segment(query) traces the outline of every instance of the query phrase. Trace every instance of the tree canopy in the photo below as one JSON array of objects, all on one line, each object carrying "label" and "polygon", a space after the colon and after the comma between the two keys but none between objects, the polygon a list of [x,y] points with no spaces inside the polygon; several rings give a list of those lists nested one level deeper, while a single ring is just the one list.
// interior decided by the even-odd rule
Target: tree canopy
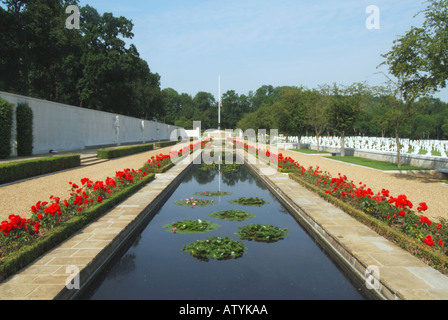
[{"label": "tree canopy", "polygon": [[65,22],[68,17],[65,10],[68,5],[79,5],[77,0],[68,1],[42,0],[25,1],[15,0],[2,0],[3,7],[0,7],[0,42],[0,90],[72,105],[147,119],[158,116],[162,101],[159,75],[151,72],[147,62],[140,58],[137,48],[133,45],[126,46],[126,40],[133,38],[133,22],[123,17],[115,17],[110,13],[99,14],[96,9],[88,5],[80,8],[80,29],[66,29]]}]

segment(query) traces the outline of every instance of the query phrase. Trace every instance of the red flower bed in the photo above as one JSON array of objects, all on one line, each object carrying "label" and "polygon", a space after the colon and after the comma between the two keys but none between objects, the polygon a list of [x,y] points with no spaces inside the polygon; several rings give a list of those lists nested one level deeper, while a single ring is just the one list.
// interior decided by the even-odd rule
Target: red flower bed
[{"label": "red flower bed", "polygon": [[[0,256],[10,249],[13,250],[19,248],[21,244],[36,240],[41,230],[49,230],[58,226],[76,216],[82,215],[89,208],[103,202],[114,194],[146,177],[148,173],[158,172],[155,170],[173,163],[171,161],[173,153],[169,155],[160,154],[150,158],[141,169],[137,170],[128,168],[121,171],[117,171],[114,177],[109,177],[102,181],[93,181],[86,177],[82,179],[80,185],[70,182],[70,198],[62,201],[59,197],[50,196],[49,201],[38,201],[35,205],[31,206],[32,215],[31,219],[24,219],[17,215],[11,215],[8,221],[3,221],[0,225]],[[185,147],[176,152],[176,155],[185,155],[195,150],[199,147],[203,147],[212,139],[207,139]]]},{"label": "red flower bed", "polygon": [[291,158],[284,158],[282,154],[275,155],[266,150],[258,149],[246,143],[233,139],[234,145],[247,151],[255,154],[261,159],[273,161],[278,161],[278,165],[279,169],[289,169],[302,179],[318,187],[328,195],[335,197],[399,230],[405,234],[429,246],[448,255],[448,249],[444,247],[448,239],[448,223],[443,219],[439,219],[441,223],[435,224],[427,217],[420,215],[429,209],[425,202],[420,203],[416,212],[412,210],[414,206],[412,202],[408,199],[406,195],[400,195],[396,197],[391,196],[388,190],[384,189],[376,193],[361,182],[355,184],[353,180],[349,180],[346,176],[340,173],[337,178],[331,176],[327,171],[323,172],[319,167],[315,168],[311,167],[305,168]]}]

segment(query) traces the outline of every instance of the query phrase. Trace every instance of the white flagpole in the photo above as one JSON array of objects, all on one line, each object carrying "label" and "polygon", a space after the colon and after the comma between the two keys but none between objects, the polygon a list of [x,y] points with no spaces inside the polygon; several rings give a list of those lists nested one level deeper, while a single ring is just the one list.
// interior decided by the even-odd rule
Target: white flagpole
[{"label": "white flagpole", "polygon": [[221,102],[222,104],[221,99],[221,79],[219,75],[219,94],[218,111],[218,130],[221,130]]}]

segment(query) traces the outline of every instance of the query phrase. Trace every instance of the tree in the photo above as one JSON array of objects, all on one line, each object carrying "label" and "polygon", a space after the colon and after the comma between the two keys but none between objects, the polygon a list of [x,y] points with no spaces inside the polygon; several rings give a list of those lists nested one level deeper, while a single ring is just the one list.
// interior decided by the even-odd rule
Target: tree
[{"label": "tree", "polygon": [[0,8],[0,82],[0,90],[83,107],[147,119],[163,116],[162,99],[160,87],[160,76],[151,72],[147,62],[141,59],[135,45],[126,46],[126,39],[132,39],[133,22],[123,17],[115,17],[109,12],[100,16],[96,10],[88,5],[80,9],[80,30],[70,30],[65,27],[67,16],[65,10],[68,5],[78,4],[79,0],[35,0],[31,1],[9,0],[1,0],[5,8]]},{"label": "tree", "polygon": [[320,137],[328,125],[328,120],[327,113],[331,103],[332,96],[328,86],[320,86],[319,89],[313,89],[307,92],[304,101],[305,106],[307,111],[306,116],[306,123],[312,127],[314,131],[317,141],[317,151],[320,151]]},{"label": "tree", "polygon": [[249,103],[248,99],[245,95],[239,96],[234,90],[230,90],[223,94],[222,101],[223,107],[221,110],[221,127],[225,129],[235,129],[237,125],[239,120],[248,112],[249,108]]},{"label": "tree", "polygon": [[252,107],[254,111],[264,104],[272,104],[272,100],[274,93],[274,87],[271,85],[264,85],[262,86],[256,90],[255,94],[253,94],[252,99]]},{"label": "tree", "polygon": [[360,113],[365,92],[365,84],[355,84],[348,87],[338,87],[335,83],[331,89],[331,96],[328,111],[328,118],[329,124],[340,136],[341,156],[345,156],[345,137],[347,133],[351,131]]},{"label": "tree", "polygon": [[282,87],[279,96],[279,100],[273,104],[273,112],[277,113],[278,129],[285,133],[287,137],[290,134],[297,135],[299,147],[300,149],[300,144],[301,138],[307,126],[306,121],[306,114],[307,108],[304,100],[307,93],[303,87]]},{"label": "tree", "polygon": [[401,158],[400,130],[403,125],[408,124],[409,120],[417,113],[416,104],[411,101],[404,100],[401,90],[398,86],[394,86],[390,84],[385,87],[378,87],[379,92],[378,93],[381,98],[381,102],[387,111],[384,114],[383,119],[387,125],[389,127],[393,128],[396,141],[396,151],[398,168],[400,169],[402,165]]},{"label": "tree", "polygon": [[2,45],[0,49],[0,88],[11,92],[55,100],[59,97],[60,89],[60,83],[64,81],[63,76],[62,63],[65,55],[71,48],[72,38],[77,36],[65,29],[65,7],[71,4],[77,4],[78,0],[66,1],[42,0],[25,1],[15,0],[3,0],[2,2],[6,9],[0,8],[0,38]]},{"label": "tree", "polygon": [[384,55],[385,61],[380,65],[388,65],[390,73],[399,79],[399,87],[405,101],[413,102],[417,97],[434,93],[441,88],[446,88],[448,77],[448,28],[446,27],[448,19],[448,0],[428,0],[429,5],[424,11],[425,21],[422,27],[412,27],[405,35],[395,41],[391,51]]}]

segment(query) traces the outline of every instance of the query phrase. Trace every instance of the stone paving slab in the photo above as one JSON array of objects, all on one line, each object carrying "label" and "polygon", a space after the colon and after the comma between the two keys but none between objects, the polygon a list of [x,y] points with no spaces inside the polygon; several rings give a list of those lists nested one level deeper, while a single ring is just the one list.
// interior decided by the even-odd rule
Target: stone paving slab
[{"label": "stone paving slab", "polygon": [[[286,182],[282,173],[269,174],[264,176],[260,173],[266,165],[253,159],[251,159],[252,167],[271,187],[272,191],[289,201],[296,210],[292,213],[296,215],[316,234],[338,253],[339,257],[344,260],[362,278],[366,279],[366,271],[373,269],[380,272],[373,282],[370,289],[376,291],[382,298],[392,300],[443,300],[448,299],[448,277],[423,262],[414,256],[378,234],[346,213],[327,202],[319,196],[292,180]],[[254,157],[249,154],[245,157]]]},{"label": "stone paving slab", "polygon": [[165,174],[157,174],[155,180],[150,183],[135,194],[90,225],[85,227],[60,245],[0,284],[0,300],[38,300],[69,299],[76,298],[79,291],[76,287],[70,290],[66,286],[68,280],[73,285],[77,284],[73,279],[75,275],[79,276],[79,284],[87,283],[88,279],[94,276],[99,269],[123,243],[130,234],[144,221],[144,217],[150,215],[149,208],[155,209],[155,204],[158,200],[163,198],[165,193],[169,191],[186,170],[192,161],[191,158],[198,156],[198,151],[191,157],[187,157],[178,163]]}]

